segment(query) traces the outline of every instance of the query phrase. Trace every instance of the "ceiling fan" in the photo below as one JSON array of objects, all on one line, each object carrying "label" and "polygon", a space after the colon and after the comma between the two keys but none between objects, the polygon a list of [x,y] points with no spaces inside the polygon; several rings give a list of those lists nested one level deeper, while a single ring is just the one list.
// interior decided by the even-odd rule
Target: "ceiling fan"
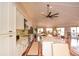
[{"label": "ceiling fan", "polygon": [[[51,7],[48,3],[47,6],[47,15],[44,16],[48,18],[58,17],[59,13],[52,13],[54,12],[50,11]],[[43,14],[44,14],[44,13],[43,12]]]}]

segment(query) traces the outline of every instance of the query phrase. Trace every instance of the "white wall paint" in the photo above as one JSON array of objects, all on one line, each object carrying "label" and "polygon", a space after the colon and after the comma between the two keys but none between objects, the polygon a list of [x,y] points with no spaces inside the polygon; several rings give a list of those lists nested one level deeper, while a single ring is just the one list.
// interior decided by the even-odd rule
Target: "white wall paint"
[{"label": "white wall paint", "polygon": [[[20,4],[16,3],[16,7],[18,12],[20,12],[21,15],[27,20],[27,24],[30,26],[34,26],[32,25],[32,21],[31,16],[30,18],[28,14],[26,10],[25,12],[25,8]],[[18,17],[19,17],[19,16],[18,15]]]},{"label": "white wall paint", "polygon": [[17,9],[16,14],[16,29],[24,29],[24,17]]}]

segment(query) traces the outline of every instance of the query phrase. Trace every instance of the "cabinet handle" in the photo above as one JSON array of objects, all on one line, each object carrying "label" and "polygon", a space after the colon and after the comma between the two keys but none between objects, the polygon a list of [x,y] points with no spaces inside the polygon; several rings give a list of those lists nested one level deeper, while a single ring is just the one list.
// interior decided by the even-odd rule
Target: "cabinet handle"
[{"label": "cabinet handle", "polygon": [[8,32],[13,32],[11,30]]},{"label": "cabinet handle", "polygon": [[13,37],[13,35],[9,35],[9,37]]}]

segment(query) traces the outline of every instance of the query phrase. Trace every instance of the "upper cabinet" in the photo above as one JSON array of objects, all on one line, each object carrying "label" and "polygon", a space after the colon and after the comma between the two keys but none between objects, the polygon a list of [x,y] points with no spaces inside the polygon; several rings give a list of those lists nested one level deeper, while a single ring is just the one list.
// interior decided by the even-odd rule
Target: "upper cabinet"
[{"label": "upper cabinet", "polygon": [[8,18],[9,13],[8,8],[9,10],[8,5],[8,3],[0,3],[0,35],[3,34],[8,33],[9,29],[9,20],[8,22],[9,18],[8,20],[9,16]]},{"label": "upper cabinet", "polygon": [[0,32],[1,36],[3,34],[9,34],[7,33],[11,32],[13,33],[17,31],[14,29],[16,29],[15,25],[16,27],[16,7],[14,3],[0,3]]},{"label": "upper cabinet", "polygon": [[23,30],[24,28],[24,17],[18,9],[16,12],[16,29],[18,29]]}]

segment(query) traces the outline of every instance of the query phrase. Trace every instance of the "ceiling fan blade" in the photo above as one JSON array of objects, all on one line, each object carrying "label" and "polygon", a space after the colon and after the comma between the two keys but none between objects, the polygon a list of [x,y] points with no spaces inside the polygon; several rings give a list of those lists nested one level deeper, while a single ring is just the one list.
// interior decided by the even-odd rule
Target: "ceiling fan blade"
[{"label": "ceiling fan blade", "polygon": [[59,13],[54,13],[56,14],[49,15],[52,17],[59,15]]},{"label": "ceiling fan blade", "polygon": [[47,16],[45,17],[50,17],[52,12],[49,12]]},{"label": "ceiling fan blade", "polygon": [[58,16],[53,16],[56,17],[60,17]]},{"label": "ceiling fan blade", "polygon": [[59,13],[54,13],[56,14],[52,14],[55,15],[59,15]]}]

